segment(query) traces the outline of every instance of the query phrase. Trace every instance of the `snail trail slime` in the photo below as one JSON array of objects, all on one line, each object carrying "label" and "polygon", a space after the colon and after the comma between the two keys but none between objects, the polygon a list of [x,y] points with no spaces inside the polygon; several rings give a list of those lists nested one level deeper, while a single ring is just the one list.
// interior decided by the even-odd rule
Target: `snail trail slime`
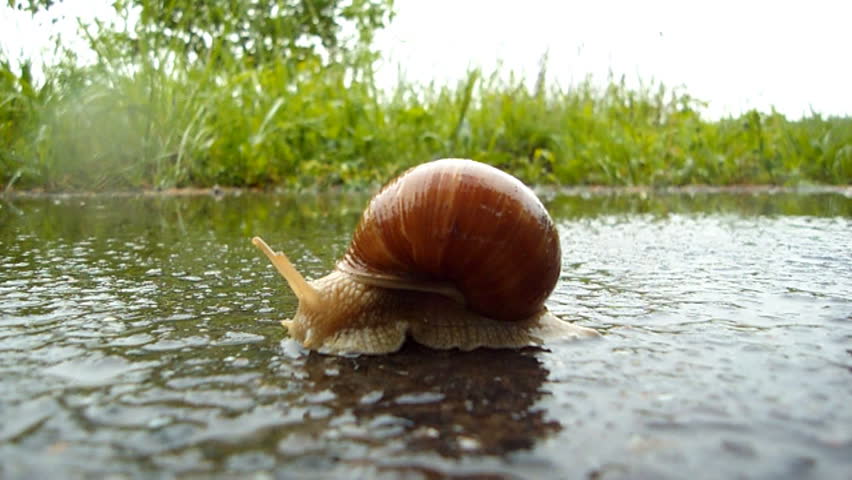
[{"label": "snail trail slime", "polygon": [[518,179],[489,165],[465,159],[442,159],[416,166],[385,185],[368,205],[359,222],[348,250],[330,274],[309,283],[280,251],[276,253],[258,236],[251,241],[267,255],[298,298],[299,306],[293,318],[282,322],[292,337],[306,347],[326,353],[354,353],[377,354],[398,351],[408,335],[421,344],[437,349],[516,348],[541,344],[549,339],[597,336],[597,332],[558,319],[547,310],[544,303],[556,285],[561,269],[561,251],[557,229],[538,197]]}]

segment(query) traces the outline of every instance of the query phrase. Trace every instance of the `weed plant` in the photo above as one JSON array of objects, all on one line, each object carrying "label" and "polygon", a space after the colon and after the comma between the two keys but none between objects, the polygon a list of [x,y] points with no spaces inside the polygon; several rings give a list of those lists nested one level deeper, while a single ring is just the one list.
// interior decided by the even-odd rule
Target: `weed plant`
[{"label": "weed plant", "polygon": [[545,68],[533,86],[516,76],[473,70],[457,85],[399,83],[391,91],[377,89],[372,67],[376,57],[368,52],[353,52],[345,62],[328,63],[310,56],[296,62],[275,58],[259,64],[211,49],[207,58],[183,57],[156,46],[130,55],[105,36],[92,36],[99,61],[89,66],[80,66],[71,55],[45,71],[43,80],[35,81],[30,63],[0,58],[0,189],[101,190],[210,186],[305,188],[341,185],[354,188],[370,187],[415,164],[441,157],[466,157],[493,164],[530,183],[564,185],[619,185],[848,184],[852,181],[852,118],[826,118],[816,113],[794,121],[776,112],[751,111],[737,117],[706,121],[700,114],[702,103],[685,92],[656,84],[636,89],[615,76],[604,89],[587,80],[566,89],[546,82]]}]

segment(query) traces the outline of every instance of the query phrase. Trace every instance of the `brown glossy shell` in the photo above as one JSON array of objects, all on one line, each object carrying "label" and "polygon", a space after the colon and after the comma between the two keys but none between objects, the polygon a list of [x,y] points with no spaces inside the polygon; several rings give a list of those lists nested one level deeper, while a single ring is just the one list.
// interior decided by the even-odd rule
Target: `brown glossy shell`
[{"label": "brown glossy shell", "polygon": [[349,249],[337,266],[341,270],[374,277],[398,279],[402,282],[451,283],[464,297],[468,308],[487,317],[500,320],[522,320],[541,311],[545,300],[555,287],[561,268],[561,249],[557,231],[548,213],[534,193],[516,178],[491,166],[470,160],[446,159],[420,165],[409,170],[386,185],[371,201],[360,220]]}]

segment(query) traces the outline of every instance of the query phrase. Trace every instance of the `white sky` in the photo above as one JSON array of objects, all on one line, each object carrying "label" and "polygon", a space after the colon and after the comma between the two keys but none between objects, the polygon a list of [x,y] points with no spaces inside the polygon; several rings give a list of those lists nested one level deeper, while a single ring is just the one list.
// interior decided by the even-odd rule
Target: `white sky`
[{"label": "white sky", "polygon": [[[709,116],[736,114],[753,107],[767,112],[771,105],[792,118],[814,111],[827,115],[852,115],[852,3],[843,0],[777,1],[747,0],[678,1],[582,0],[396,0],[397,16],[390,27],[378,35],[377,45],[387,56],[379,71],[381,84],[393,85],[399,66],[408,80],[454,82],[463,76],[469,66],[480,66],[489,72],[502,62],[503,68],[535,78],[541,56],[549,51],[548,75],[566,86],[590,74],[603,85],[610,71],[636,85],[638,79],[661,81],[670,87],[682,86],[691,95],[710,102]],[[13,14],[4,7],[0,12],[0,38],[6,51],[16,57],[19,52],[30,53],[47,44],[51,30],[75,28],[71,21],[35,26],[27,15]],[[65,0],[61,12],[67,16],[100,14],[107,17],[111,11],[108,1]]]}]

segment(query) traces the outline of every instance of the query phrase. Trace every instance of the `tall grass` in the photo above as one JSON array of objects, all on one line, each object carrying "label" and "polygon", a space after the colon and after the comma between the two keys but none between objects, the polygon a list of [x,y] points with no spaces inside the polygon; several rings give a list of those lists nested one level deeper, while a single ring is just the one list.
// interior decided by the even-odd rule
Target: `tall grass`
[{"label": "tall grass", "polygon": [[97,64],[82,68],[70,60],[46,71],[45,81],[35,82],[27,63],[15,68],[7,59],[0,60],[0,188],[40,188],[50,190],[105,190],[194,186],[285,187],[344,185],[356,187],[381,182],[410,165],[442,156],[468,157],[499,166],[531,183],[623,185],[749,184],[852,183],[852,119],[811,116],[801,120],[789,120],[779,113],[752,111],[737,117],[708,122],[699,115],[701,103],[687,94],[658,84],[634,89],[615,77],[607,88],[597,88],[589,81],[567,88],[547,84],[544,72],[532,88],[519,78],[473,70],[457,86],[422,85],[400,82],[391,92],[376,89],[369,55],[354,63],[325,65],[309,59],[296,63],[276,59],[256,66],[229,59],[201,62],[151,52],[131,59],[104,43]]}]

